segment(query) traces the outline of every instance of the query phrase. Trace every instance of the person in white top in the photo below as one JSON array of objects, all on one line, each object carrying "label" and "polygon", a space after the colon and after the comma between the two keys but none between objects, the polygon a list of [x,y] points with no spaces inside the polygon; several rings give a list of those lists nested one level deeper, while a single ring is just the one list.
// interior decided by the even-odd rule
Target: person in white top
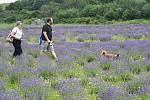
[{"label": "person in white top", "polygon": [[14,49],[13,57],[20,56],[22,53],[23,55],[23,52],[21,46],[21,40],[23,35],[22,28],[22,22],[21,21],[17,21],[16,23],[16,27],[14,27],[11,33],[12,34],[10,34],[13,39],[13,44],[15,51]]}]

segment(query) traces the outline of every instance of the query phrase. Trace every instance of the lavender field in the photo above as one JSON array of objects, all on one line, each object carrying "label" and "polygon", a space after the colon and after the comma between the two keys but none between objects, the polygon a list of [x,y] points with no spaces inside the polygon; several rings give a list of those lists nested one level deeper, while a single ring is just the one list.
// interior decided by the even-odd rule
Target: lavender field
[{"label": "lavender field", "polygon": [[[150,33],[150,26],[146,25],[65,25],[61,26],[57,25],[58,26],[53,26],[53,35],[54,45],[55,51],[59,59],[58,62],[55,62],[50,53],[46,52],[40,56],[40,48],[38,42],[40,35],[41,31],[41,27],[37,26],[29,26],[24,28],[24,33],[25,35],[22,44],[24,55],[13,60],[11,57],[13,52],[13,45],[5,43],[4,37],[8,34],[11,29],[0,29],[0,100],[150,100]],[[104,58],[100,56],[100,52],[103,48],[111,52],[120,54],[119,59],[113,60]]]}]

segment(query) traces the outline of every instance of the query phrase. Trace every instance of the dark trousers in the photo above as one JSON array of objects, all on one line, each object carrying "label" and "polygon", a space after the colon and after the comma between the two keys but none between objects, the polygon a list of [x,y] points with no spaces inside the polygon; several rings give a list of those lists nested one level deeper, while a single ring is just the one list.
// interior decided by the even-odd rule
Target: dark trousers
[{"label": "dark trousers", "polygon": [[13,44],[15,51],[14,49],[13,57],[20,56],[23,52],[22,51],[21,44],[21,40],[19,40],[13,39]]}]

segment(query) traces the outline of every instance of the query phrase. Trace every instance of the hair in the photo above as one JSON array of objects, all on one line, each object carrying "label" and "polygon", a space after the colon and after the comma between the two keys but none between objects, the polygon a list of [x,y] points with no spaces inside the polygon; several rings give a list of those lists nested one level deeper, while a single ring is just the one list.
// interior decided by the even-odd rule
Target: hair
[{"label": "hair", "polygon": [[21,21],[17,21],[15,25],[17,26],[21,24],[22,22]]},{"label": "hair", "polygon": [[53,22],[53,21],[52,17],[50,17],[47,19],[47,23],[50,22],[54,23]]}]

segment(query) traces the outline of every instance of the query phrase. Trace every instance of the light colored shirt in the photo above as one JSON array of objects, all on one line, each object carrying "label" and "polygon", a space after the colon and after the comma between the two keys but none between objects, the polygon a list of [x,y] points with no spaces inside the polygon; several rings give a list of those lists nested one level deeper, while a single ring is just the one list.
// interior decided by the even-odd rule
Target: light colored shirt
[{"label": "light colored shirt", "polygon": [[23,35],[22,29],[17,28],[19,27],[14,27],[16,28],[13,28],[12,32],[14,32],[16,37],[16,38],[21,39]]}]

